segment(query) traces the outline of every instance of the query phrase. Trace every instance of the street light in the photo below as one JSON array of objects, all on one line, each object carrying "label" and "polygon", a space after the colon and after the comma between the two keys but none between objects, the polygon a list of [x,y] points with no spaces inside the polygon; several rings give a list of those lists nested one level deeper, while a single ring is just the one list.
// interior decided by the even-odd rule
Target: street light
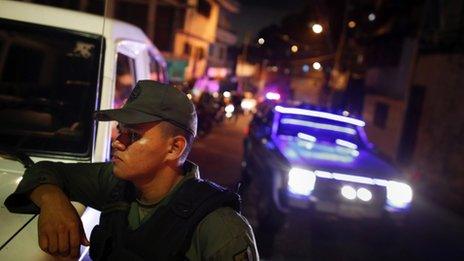
[{"label": "street light", "polygon": [[306,64],[305,63],[302,67],[303,72],[307,73],[309,70],[309,66]]},{"label": "street light", "polygon": [[323,27],[319,24],[315,23],[317,24],[313,24],[312,27],[313,32],[317,34],[321,33],[323,31]]},{"label": "street light", "polygon": [[296,45],[292,45],[291,47],[291,51],[294,53],[298,52],[298,46]]},{"label": "street light", "polygon": [[356,26],[356,22],[354,21],[349,21],[348,23],[348,27],[351,28],[357,27]]},{"label": "street light", "polygon": [[264,38],[259,38],[258,40],[258,44],[263,45],[265,42]]},{"label": "street light", "polygon": [[322,66],[321,65],[319,62],[314,62],[312,65],[313,69],[318,70],[320,70]]},{"label": "street light", "polygon": [[376,15],[374,13],[370,13],[368,16],[368,20],[372,22],[373,21],[376,19]]}]

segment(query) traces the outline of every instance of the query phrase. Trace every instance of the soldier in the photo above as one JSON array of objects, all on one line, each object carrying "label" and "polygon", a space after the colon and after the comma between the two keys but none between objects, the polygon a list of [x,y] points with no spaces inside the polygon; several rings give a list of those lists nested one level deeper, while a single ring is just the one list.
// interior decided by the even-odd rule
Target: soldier
[{"label": "soldier", "polygon": [[[110,163],[70,163],[40,162],[27,169],[17,190],[4,201],[10,211],[22,213],[40,213],[38,224],[39,244],[42,250],[52,255],[78,257],[80,245],[90,245],[90,257],[94,260],[243,260],[257,260],[258,256],[253,232],[246,219],[239,214],[240,204],[238,195],[210,182],[200,179],[197,165],[186,160],[197,130],[197,117],[193,105],[185,95],[173,87],[148,80],[138,82],[125,105],[120,109],[97,111],[94,117],[101,121],[117,120],[120,134],[112,144],[114,154]],[[69,200],[77,201],[101,211],[100,224],[93,229],[89,243],[83,231],[81,220]]]}]

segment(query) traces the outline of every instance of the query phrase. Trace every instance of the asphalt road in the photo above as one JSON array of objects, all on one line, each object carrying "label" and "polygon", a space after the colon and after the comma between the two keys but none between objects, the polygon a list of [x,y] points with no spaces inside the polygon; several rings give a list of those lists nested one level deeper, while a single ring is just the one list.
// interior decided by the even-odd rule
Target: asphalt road
[{"label": "asphalt road", "polygon": [[[323,220],[314,218],[310,213],[302,212],[292,212],[286,216],[284,224],[272,241],[272,247],[261,250],[265,260],[464,260],[464,218],[456,215],[427,201],[416,193],[412,210],[408,218],[401,222],[369,221],[329,219]],[[240,179],[240,165],[243,151],[242,142],[250,116],[242,116],[236,121],[229,121],[215,127],[210,135],[196,141],[193,147],[190,159],[200,166],[201,176],[231,189],[235,190]],[[258,240],[258,245],[262,248],[262,244]]]}]

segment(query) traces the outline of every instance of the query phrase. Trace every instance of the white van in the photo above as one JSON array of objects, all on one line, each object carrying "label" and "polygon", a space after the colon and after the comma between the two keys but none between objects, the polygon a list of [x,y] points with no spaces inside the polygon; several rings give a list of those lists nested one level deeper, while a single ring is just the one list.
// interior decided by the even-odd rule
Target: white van
[{"label": "white van", "polygon": [[[166,63],[160,53],[140,29],[127,23],[93,15],[34,4],[1,0],[0,5],[0,203],[0,260],[45,260],[53,258],[40,250],[37,237],[37,215],[11,214],[3,204],[7,196],[14,191],[26,167],[33,162],[45,160],[72,162],[101,162],[109,159],[112,128],[111,123],[97,123],[91,119],[94,110],[120,107],[128,96],[136,81],[143,79],[152,79],[167,83]],[[98,221],[99,212],[76,203],[78,211],[82,216],[87,236]]]}]

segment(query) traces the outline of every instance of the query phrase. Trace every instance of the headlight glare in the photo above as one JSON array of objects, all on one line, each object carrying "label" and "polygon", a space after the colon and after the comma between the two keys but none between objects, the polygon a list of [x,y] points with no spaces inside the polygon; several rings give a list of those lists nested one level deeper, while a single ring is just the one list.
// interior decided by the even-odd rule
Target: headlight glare
[{"label": "headlight glare", "polygon": [[408,185],[404,183],[393,181],[389,181],[387,185],[387,204],[395,208],[405,208],[409,205],[412,200],[413,194],[412,188]]},{"label": "headlight glare", "polygon": [[346,199],[353,200],[356,198],[356,191],[353,187],[346,185],[341,188],[341,192],[342,196],[346,198]]},{"label": "headlight glare", "polygon": [[368,189],[364,188],[359,188],[356,192],[357,197],[361,200],[365,202],[370,201],[372,198],[372,194]]},{"label": "headlight glare", "polygon": [[303,169],[297,168],[293,168],[289,171],[288,176],[288,188],[291,193],[299,195],[308,196],[309,196],[314,188],[316,179],[316,175],[311,171]]}]

